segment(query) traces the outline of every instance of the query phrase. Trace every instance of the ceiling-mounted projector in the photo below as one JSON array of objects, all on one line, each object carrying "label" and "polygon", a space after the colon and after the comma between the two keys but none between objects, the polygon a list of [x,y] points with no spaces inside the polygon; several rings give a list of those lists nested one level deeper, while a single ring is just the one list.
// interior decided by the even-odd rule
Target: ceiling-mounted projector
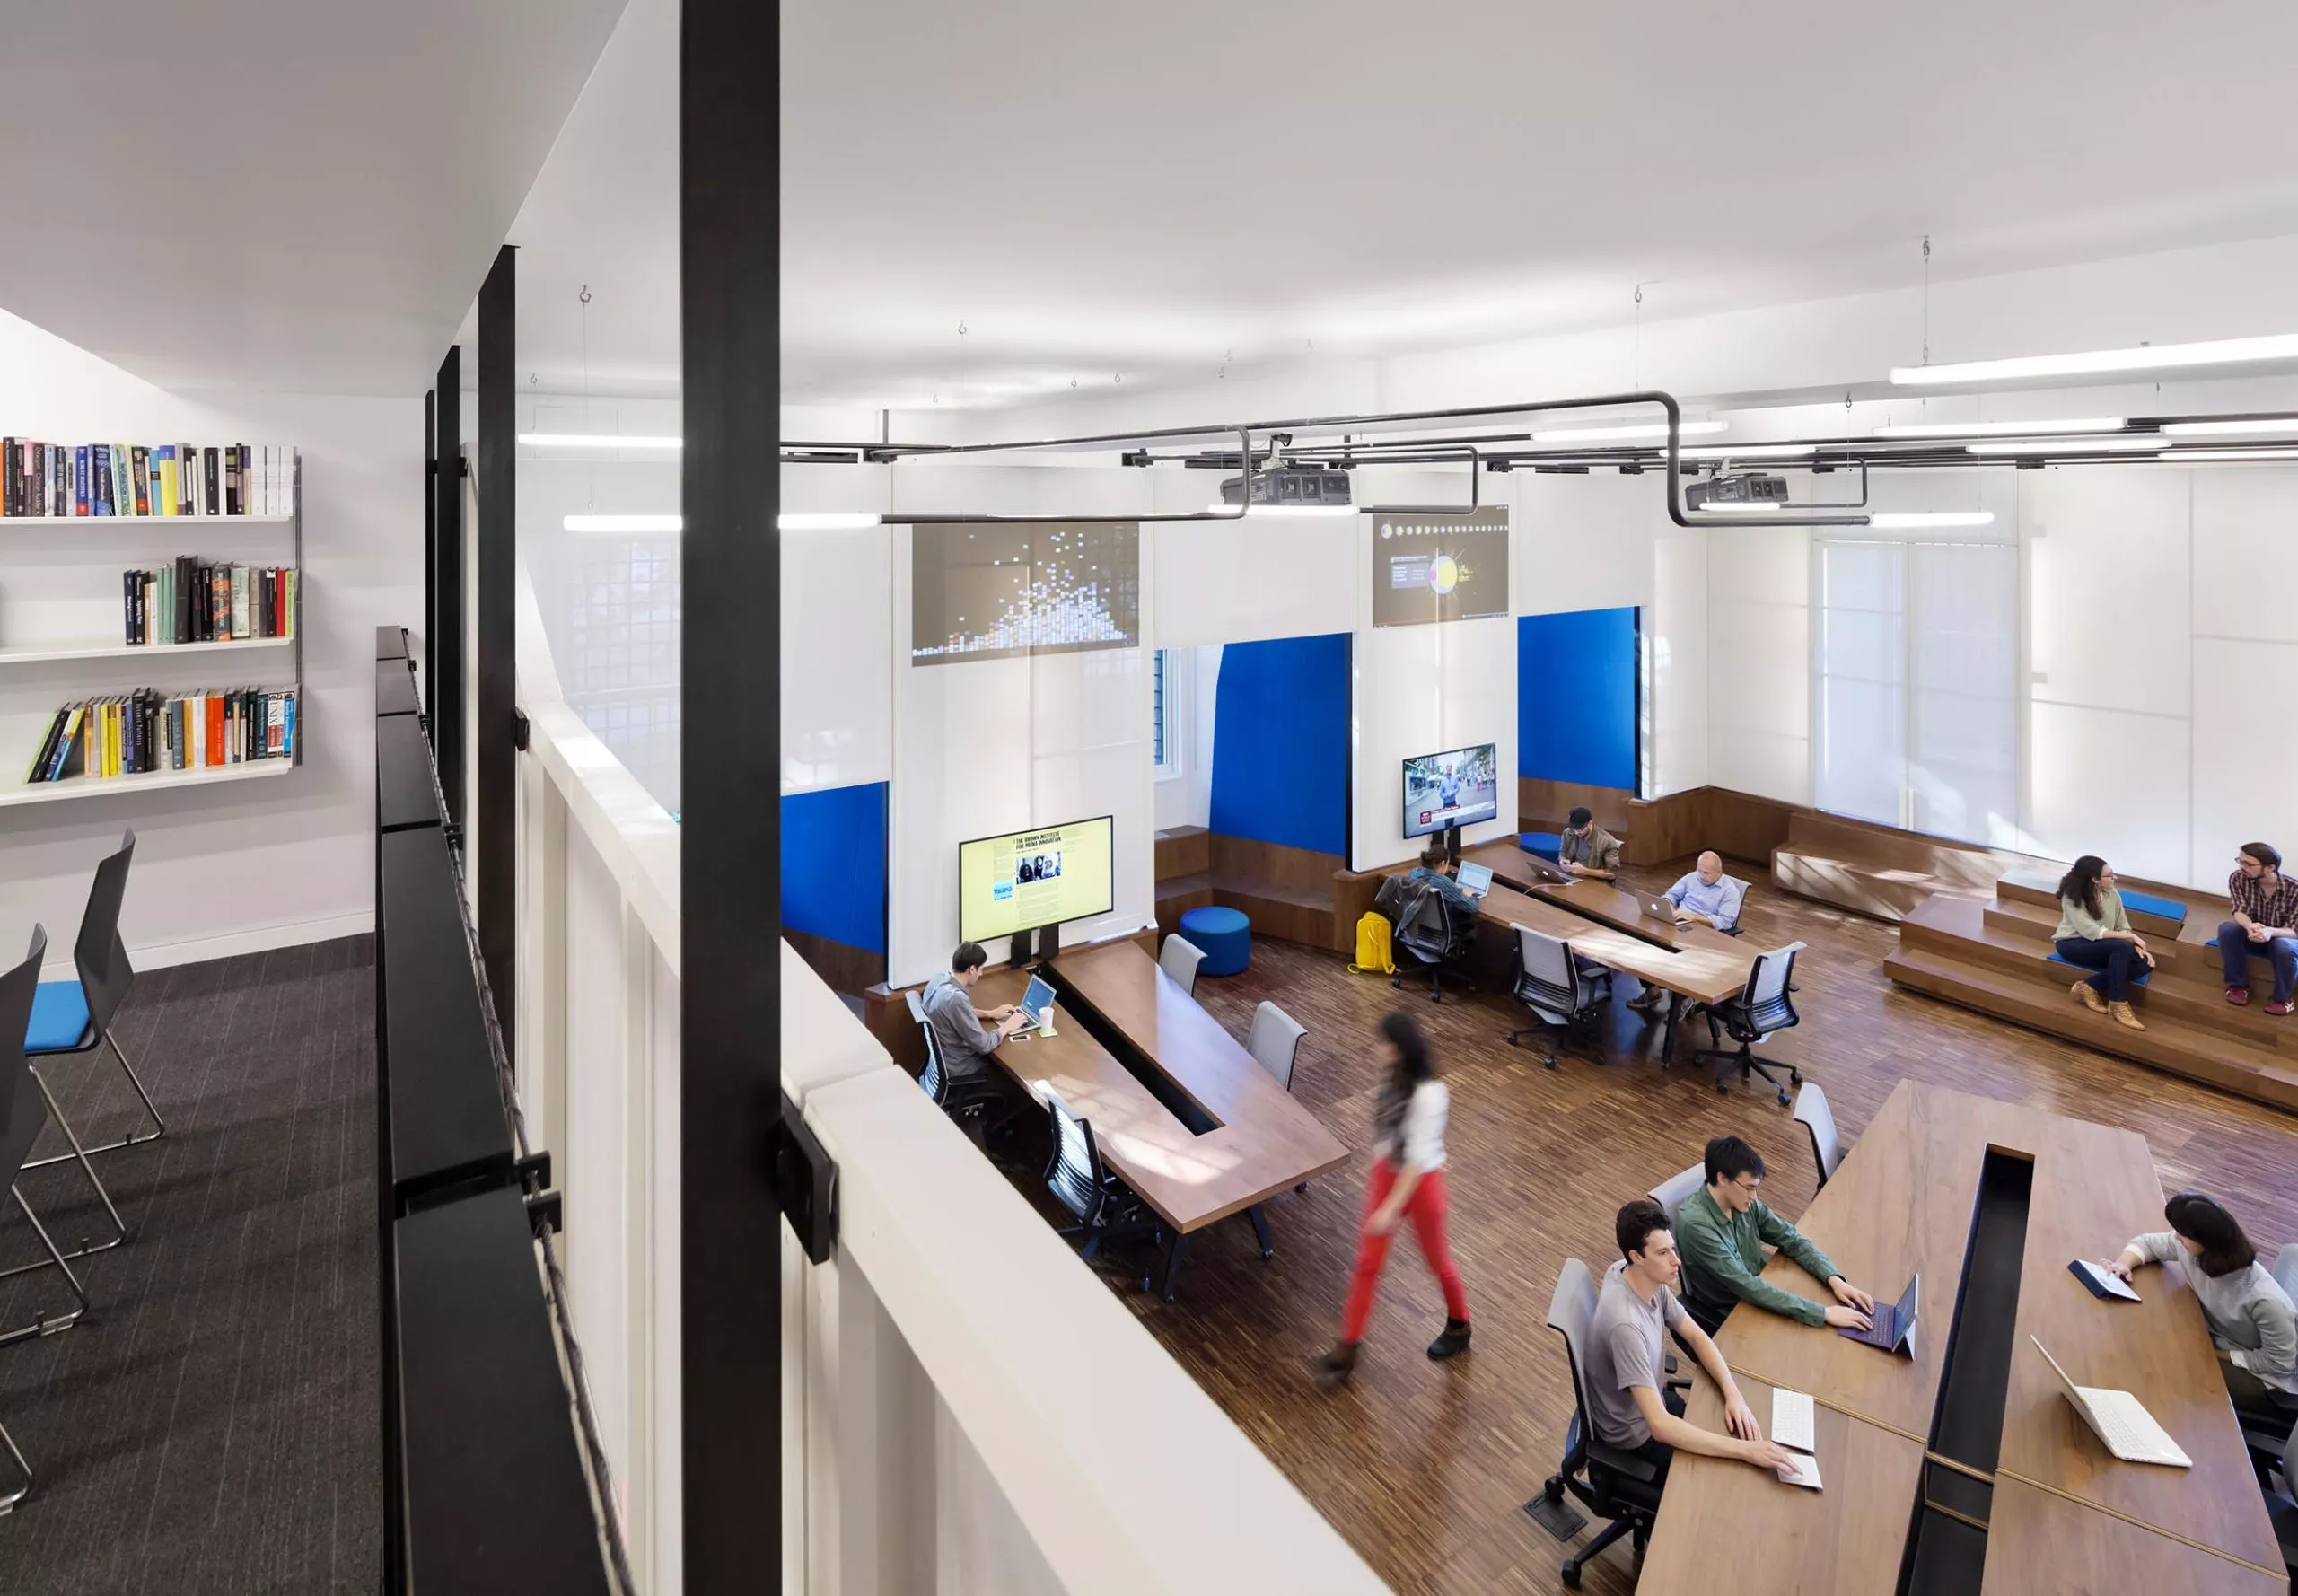
[{"label": "ceiling-mounted projector", "polygon": [[1687,506],[1694,511],[1724,505],[1785,505],[1789,502],[1788,487],[1785,478],[1769,475],[1753,473],[1716,477],[1711,481],[1693,483],[1686,491]]},{"label": "ceiling-mounted projector", "polygon": [[[1351,505],[1350,479],[1346,472],[1312,469],[1276,467],[1252,473],[1250,505],[1317,505],[1342,507]],[[1244,477],[1227,478],[1222,484],[1223,503],[1227,505],[1244,504]]]}]

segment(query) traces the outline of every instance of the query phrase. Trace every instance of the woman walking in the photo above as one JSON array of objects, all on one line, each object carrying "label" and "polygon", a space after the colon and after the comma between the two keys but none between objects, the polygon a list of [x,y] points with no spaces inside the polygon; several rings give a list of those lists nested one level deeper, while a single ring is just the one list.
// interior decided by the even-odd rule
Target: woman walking
[{"label": "woman walking", "polygon": [[1446,1360],[1468,1349],[1471,1334],[1465,1290],[1445,1234],[1448,1207],[1443,1138],[1448,1110],[1448,1091],[1437,1076],[1425,1040],[1415,1021],[1401,1013],[1390,1013],[1380,1023],[1387,1074],[1376,1101],[1374,1149],[1355,1268],[1345,1308],[1339,1341],[1316,1365],[1320,1382],[1330,1387],[1346,1380],[1352,1371],[1398,1222],[1410,1215],[1424,1258],[1441,1285],[1448,1317],[1443,1331],[1425,1349],[1430,1359]]},{"label": "woman walking", "polygon": [[2055,932],[2057,953],[2068,963],[2098,972],[2074,983],[2071,995],[2092,1011],[2109,1014],[2117,1023],[2137,1031],[2145,1030],[2127,1003],[2128,988],[2138,968],[2152,969],[2154,960],[2142,939],[2131,929],[2112,869],[2100,856],[2085,855],[2075,860],[2058,884],[2061,919]]}]

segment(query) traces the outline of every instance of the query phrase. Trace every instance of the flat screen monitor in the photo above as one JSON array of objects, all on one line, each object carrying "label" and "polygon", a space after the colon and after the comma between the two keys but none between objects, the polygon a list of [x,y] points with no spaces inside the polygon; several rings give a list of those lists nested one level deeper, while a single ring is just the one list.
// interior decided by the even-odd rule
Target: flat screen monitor
[{"label": "flat screen monitor", "polygon": [[1496,744],[1487,743],[1405,759],[1402,766],[1403,834],[1408,839],[1493,820],[1498,816]]},{"label": "flat screen monitor", "polygon": [[1106,816],[965,842],[960,847],[960,910],[961,940],[977,943],[1108,914],[1112,909],[1112,817]]}]

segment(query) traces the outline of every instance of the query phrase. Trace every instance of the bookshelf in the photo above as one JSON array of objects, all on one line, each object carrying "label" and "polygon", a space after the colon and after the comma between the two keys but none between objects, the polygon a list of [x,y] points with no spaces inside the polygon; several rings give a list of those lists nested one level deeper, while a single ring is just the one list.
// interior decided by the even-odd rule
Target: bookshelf
[{"label": "bookshelf", "polygon": [[[0,515],[0,809],[83,801],[114,794],[209,787],[283,776],[302,764],[308,705],[304,689],[301,460],[286,449],[286,513],[168,515]],[[27,781],[27,774],[59,706],[151,688],[163,698],[244,688],[294,691],[296,717],[293,756],[101,776],[80,774],[55,781]],[[162,571],[183,555],[216,564],[295,570],[289,636],[133,645],[125,642],[121,574],[126,570]]]}]

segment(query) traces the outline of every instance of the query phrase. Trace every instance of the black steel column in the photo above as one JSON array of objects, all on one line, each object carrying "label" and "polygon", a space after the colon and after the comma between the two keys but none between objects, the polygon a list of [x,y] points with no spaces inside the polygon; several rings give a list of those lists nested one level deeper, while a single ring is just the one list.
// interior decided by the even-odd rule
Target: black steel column
[{"label": "black steel column", "polygon": [[[780,1111],[779,706],[778,378],[777,101],[759,86],[778,82],[778,10],[747,0],[684,0],[680,26],[680,220],[684,433],[682,478],[681,947],[680,1146],[685,1586],[697,1596],[776,1586],[781,1565],[780,1283],[775,1251],[783,1229],[770,1179],[770,1131]],[[740,705],[745,726],[731,737],[699,709]]]},{"label": "black steel column", "polygon": [[438,598],[437,550],[438,396],[435,389],[426,393],[425,421],[425,469],[424,495],[425,516],[425,591],[420,619],[424,637],[422,685],[427,704],[436,679],[436,631],[434,623]]},{"label": "black steel column", "polygon": [[460,421],[460,348],[456,345],[448,350],[437,375],[435,430],[437,469],[434,477],[434,605],[429,618],[428,638],[433,671],[427,683],[434,748],[452,827],[460,827],[464,820],[463,688],[465,668]]},{"label": "black steel column", "polygon": [[478,528],[477,568],[477,713],[472,732],[478,775],[477,904],[480,948],[506,1048],[515,1058],[516,903],[515,809],[516,461],[515,457],[516,249],[502,246],[478,294]]}]

